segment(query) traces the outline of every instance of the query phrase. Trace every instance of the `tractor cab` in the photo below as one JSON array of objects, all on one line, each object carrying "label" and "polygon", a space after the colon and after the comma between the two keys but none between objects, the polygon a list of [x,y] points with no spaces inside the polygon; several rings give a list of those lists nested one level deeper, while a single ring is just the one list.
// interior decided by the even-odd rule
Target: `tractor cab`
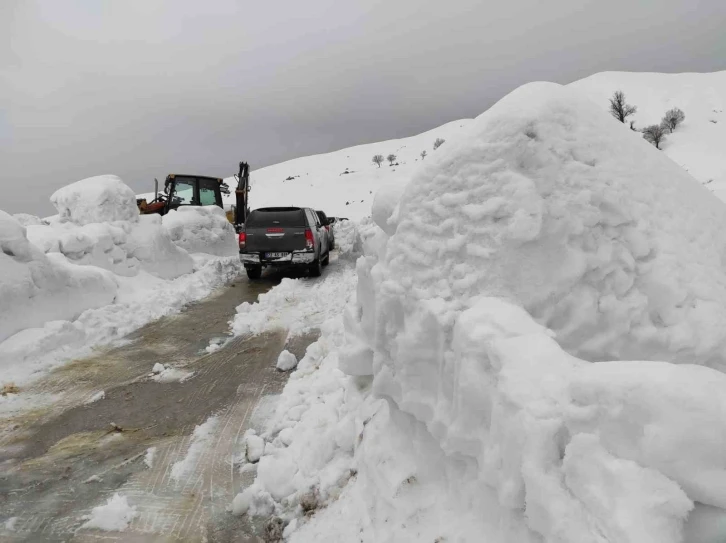
[{"label": "tractor cab", "polygon": [[165,180],[163,192],[155,191],[155,199],[148,204],[145,199],[137,200],[140,212],[144,214],[151,214],[156,213],[163,215],[182,206],[206,206],[215,205],[223,209],[222,193],[229,194],[229,187],[224,183],[223,179],[205,176],[178,174],[169,174]]},{"label": "tractor cab", "polygon": [[176,209],[182,206],[202,206],[215,205],[223,208],[222,192],[230,193],[222,179],[204,176],[171,174],[165,179],[164,192],[166,199],[166,212],[172,209]]}]

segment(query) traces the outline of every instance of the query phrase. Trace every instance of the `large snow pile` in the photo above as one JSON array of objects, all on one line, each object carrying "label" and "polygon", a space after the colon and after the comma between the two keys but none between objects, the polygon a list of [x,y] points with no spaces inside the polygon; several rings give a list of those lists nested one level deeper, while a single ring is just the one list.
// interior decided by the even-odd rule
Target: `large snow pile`
[{"label": "large snow pile", "polygon": [[40,224],[28,225],[28,239],[46,253],[61,252],[71,263],[98,266],[123,276],[135,276],[141,269],[165,279],[172,279],[192,272],[193,262],[188,253],[174,244],[158,215],[139,216],[133,191],[116,176],[107,175],[89,178],[71,184],[55,192],[50,199],[60,214],[46,225]]},{"label": "large snow pile", "polygon": [[39,326],[48,321],[59,319],[73,319],[86,309],[99,307],[111,303],[115,298],[117,285],[111,274],[95,268],[80,268],[67,264],[60,255],[46,255],[27,240],[25,228],[4,211],[0,212],[0,342],[23,328]]},{"label": "large snow pile", "polygon": [[396,232],[388,247],[387,271],[414,300],[429,300],[431,311],[449,320],[477,296],[488,295],[516,300],[540,322],[556,331],[560,343],[572,353],[591,360],[644,357],[707,364],[719,364],[726,344],[726,206],[661,153],[573,91],[550,84],[532,84],[517,89],[476,120],[468,134],[442,152],[414,177],[404,193]]},{"label": "large snow pile", "polygon": [[227,219],[224,210],[216,206],[204,206],[202,207],[181,207],[177,210],[173,210],[163,217],[163,224],[176,245],[191,253],[206,253],[221,256],[232,256],[238,254],[239,249],[234,228]]},{"label": "large snow pile", "polygon": [[[467,132],[414,176],[399,202],[380,202],[372,212],[381,229],[362,240],[366,255],[357,261],[358,283],[354,302],[344,316],[345,336],[338,319],[324,324],[321,340],[309,348],[285,390],[275,417],[262,436],[267,440],[254,485],[235,498],[234,511],[283,517],[289,541],[315,541],[334,532],[338,541],[459,541],[592,543],[617,542],[702,542],[705,523],[710,531],[726,518],[726,422],[726,377],[718,371],[688,362],[720,367],[724,343],[724,206],[666,157],[571,90],[553,84],[533,84],[518,89],[476,120]],[[611,357],[664,360],[588,362],[569,353],[604,361]]]},{"label": "large snow pile", "polygon": [[84,179],[68,185],[56,191],[51,197],[51,202],[58,211],[61,221],[69,221],[80,225],[116,221],[136,221],[139,216],[135,193],[118,177],[114,175],[101,175]]},{"label": "large snow pile", "polygon": [[637,106],[638,110],[631,118],[639,129],[651,124],[659,124],[665,112],[676,106],[686,113],[685,121],[672,134],[668,134],[666,140],[661,146],[664,153],[722,199],[726,200],[726,154],[723,150],[726,135],[726,71],[710,73],[686,73],[676,74],[609,72],[599,73],[567,85],[591,99],[599,108],[606,110],[609,104],[608,100],[616,90],[623,90],[628,103]]}]

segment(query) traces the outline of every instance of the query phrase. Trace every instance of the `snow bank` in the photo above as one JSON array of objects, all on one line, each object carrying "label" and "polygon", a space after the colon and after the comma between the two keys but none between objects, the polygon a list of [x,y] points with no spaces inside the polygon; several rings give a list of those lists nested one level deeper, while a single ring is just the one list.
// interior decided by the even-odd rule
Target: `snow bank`
[{"label": "snow bank", "polygon": [[273,289],[260,295],[257,303],[244,302],[237,307],[237,313],[232,323],[233,335],[255,334],[278,328],[287,329],[291,336],[301,334],[316,328],[333,315],[341,314],[356,280],[355,271],[348,262],[339,262],[326,269],[324,281],[283,278],[280,284]]},{"label": "snow bank", "polygon": [[[402,197],[397,230],[376,254],[358,262],[358,306],[346,315],[348,342],[340,366],[353,375],[373,375],[373,394],[392,400],[387,424],[400,431],[399,411],[421,423],[449,464],[456,455],[473,460],[479,474],[476,483],[456,482],[482,508],[494,498],[508,524],[528,532],[516,540],[573,541],[643,541],[680,541],[682,524],[696,501],[722,508],[726,464],[720,458],[726,427],[719,421],[726,384],[723,374],[708,368],[655,362],[587,363],[562,350],[596,361],[614,358],[657,359],[722,366],[726,285],[722,264],[726,208],[667,158],[568,89],[550,84],[532,84],[518,89],[476,120],[470,131],[414,177]],[[390,490],[369,471],[359,470],[359,477],[377,493]],[[428,463],[424,458],[413,471],[419,478]],[[502,530],[492,523],[490,533]]]},{"label": "snow bank", "polygon": [[88,521],[83,524],[81,528],[94,528],[106,531],[124,531],[133,519],[137,516],[136,507],[129,505],[127,497],[115,493],[113,497],[104,505],[93,508]]},{"label": "snow bank", "polygon": [[[523,543],[681,542],[686,533],[692,542],[726,515],[726,422],[726,375],[705,365],[722,368],[724,347],[724,206],[654,148],[569,90],[552,84],[532,84],[520,88],[473,122],[468,133],[449,145],[414,176],[397,205],[377,204],[379,228],[361,240],[366,254],[358,260],[355,300],[340,319],[330,321],[290,378],[277,411],[263,436],[267,441],[254,484],[235,498],[234,511],[283,517],[290,542],[314,542],[334,530],[338,541],[515,541]],[[397,206],[396,230],[389,227]],[[316,515],[307,516],[312,500]]]},{"label": "snow bank", "polygon": [[177,210],[173,210],[163,217],[163,224],[175,244],[191,253],[206,253],[221,256],[233,256],[238,254],[239,249],[234,228],[227,219],[224,210],[216,206],[204,206],[202,207],[181,207]]},{"label": "snow bank", "polygon": [[139,215],[135,193],[118,177],[114,175],[101,175],[84,179],[68,185],[56,191],[50,198],[51,202],[57,209],[62,222],[72,222],[79,225],[118,221],[138,221]]},{"label": "snow bank", "polygon": [[[203,298],[239,275],[241,267],[237,257],[220,258],[203,255],[194,255],[194,272],[169,281],[153,276],[142,270],[136,277],[115,277],[119,285],[114,303],[82,312],[72,323],[67,320],[56,320],[45,322],[45,318],[55,318],[50,314],[41,315],[29,328],[19,331],[4,341],[0,341],[0,366],[3,380],[11,380],[19,384],[24,383],[34,375],[58,364],[64,360],[87,355],[93,346],[116,340],[154,320],[181,310],[185,305]],[[69,265],[76,269],[80,269],[82,274],[93,271],[103,272],[94,268]]]},{"label": "snow bank", "polygon": [[140,216],[135,222],[91,223],[82,226],[72,223],[61,223],[45,226],[28,226],[28,239],[35,245],[46,253],[60,252],[71,262],[78,265],[95,266],[106,269],[122,276],[134,276],[143,270],[165,279],[172,279],[191,272],[193,267],[193,261],[187,253],[175,245],[164,228],[158,215]]},{"label": "snow bank", "polygon": [[67,320],[75,318],[84,310],[110,304],[115,298],[117,285],[111,274],[95,268],[78,268],[69,264],[59,255],[45,255],[27,240],[26,229],[5,212],[0,211],[0,308],[0,342],[22,329],[40,326],[46,322],[60,319]]},{"label": "snow bank", "polygon": [[45,253],[60,252],[73,264],[97,266],[123,276],[134,276],[143,270],[165,279],[172,279],[192,272],[193,261],[186,251],[176,246],[163,226],[159,215],[139,216],[133,191],[119,177],[107,175],[88,178],[59,189],[50,199],[59,211],[57,220],[29,226],[28,239]]}]

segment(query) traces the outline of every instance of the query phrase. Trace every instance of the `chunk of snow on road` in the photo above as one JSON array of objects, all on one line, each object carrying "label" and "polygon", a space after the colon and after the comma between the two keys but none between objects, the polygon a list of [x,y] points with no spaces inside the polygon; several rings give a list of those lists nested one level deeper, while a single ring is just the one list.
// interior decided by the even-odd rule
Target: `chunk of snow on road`
[{"label": "chunk of snow on road", "polygon": [[263,454],[265,446],[264,440],[259,436],[255,434],[254,430],[248,430],[244,437],[244,441],[246,453],[246,458],[248,462],[255,463],[259,461]]},{"label": "chunk of snow on road", "polygon": [[80,225],[116,221],[138,221],[139,215],[135,193],[118,177],[114,175],[101,175],[84,179],[68,185],[56,191],[51,197],[51,202],[58,210],[60,222],[72,222]]},{"label": "chunk of snow on road", "polygon": [[153,466],[154,459],[157,451],[157,447],[151,447],[147,449],[144,459],[144,462],[147,467],[151,469]]},{"label": "chunk of snow on road", "polygon": [[171,477],[177,481],[193,473],[204,451],[208,446],[218,425],[219,421],[218,417],[214,416],[208,419],[203,424],[196,426],[191,438],[191,443],[185,457],[181,460],[174,463],[171,470]]},{"label": "chunk of snow on road", "polygon": [[92,475],[82,482],[85,484],[88,484],[96,482],[102,482],[103,480],[102,478],[97,475]]},{"label": "chunk of snow on road", "polygon": [[94,528],[106,531],[124,531],[133,519],[137,516],[136,507],[129,504],[127,497],[115,493],[113,497],[109,499],[105,505],[94,507],[87,521],[80,528]]},{"label": "chunk of snow on road", "polygon": [[219,256],[236,256],[239,251],[236,233],[233,226],[227,219],[223,209],[216,206],[204,206],[202,207],[182,207],[171,211],[163,217],[162,222],[174,243],[180,247],[191,253],[206,253]]},{"label": "chunk of snow on road", "polygon": [[182,382],[192,377],[194,372],[187,371],[171,367],[166,367],[161,364],[156,363],[152,371],[152,378],[153,380],[161,383]]},{"label": "chunk of snow on road", "polygon": [[281,371],[288,371],[294,368],[297,364],[297,359],[294,354],[286,350],[283,350],[278,357],[277,361],[276,368]]},{"label": "chunk of snow on road", "polygon": [[85,405],[91,404],[105,398],[105,391],[99,391],[94,394],[86,400]]}]

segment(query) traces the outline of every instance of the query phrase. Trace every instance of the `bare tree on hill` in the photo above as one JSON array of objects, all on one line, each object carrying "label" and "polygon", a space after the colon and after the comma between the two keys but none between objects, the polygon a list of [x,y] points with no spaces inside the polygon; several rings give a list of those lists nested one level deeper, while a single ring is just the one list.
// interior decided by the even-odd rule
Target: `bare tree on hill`
[{"label": "bare tree on hill", "polygon": [[651,125],[647,127],[642,130],[644,138],[651,143],[655,145],[657,149],[660,149],[660,144],[666,137],[666,126],[662,125]]},{"label": "bare tree on hill", "polygon": [[395,154],[390,154],[386,157],[390,164],[392,166],[394,162],[395,162],[397,158]]},{"label": "bare tree on hill", "polygon": [[633,115],[637,110],[637,106],[627,105],[624,93],[621,91],[616,91],[610,99],[610,111],[611,115],[622,123],[625,123],[628,116]]},{"label": "bare tree on hill", "polygon": [[372,162],[378,165],[379,169],[384,159],[383,155],[377,154],[379,155],[374,155],[373,159],[372,157]]},{"label": "bare tree on hill", "polygon": [[685,119],[685,115],[683,111],[676,107],[668,110],[662,120],[662,124],[672,133],[677,127]]}]

